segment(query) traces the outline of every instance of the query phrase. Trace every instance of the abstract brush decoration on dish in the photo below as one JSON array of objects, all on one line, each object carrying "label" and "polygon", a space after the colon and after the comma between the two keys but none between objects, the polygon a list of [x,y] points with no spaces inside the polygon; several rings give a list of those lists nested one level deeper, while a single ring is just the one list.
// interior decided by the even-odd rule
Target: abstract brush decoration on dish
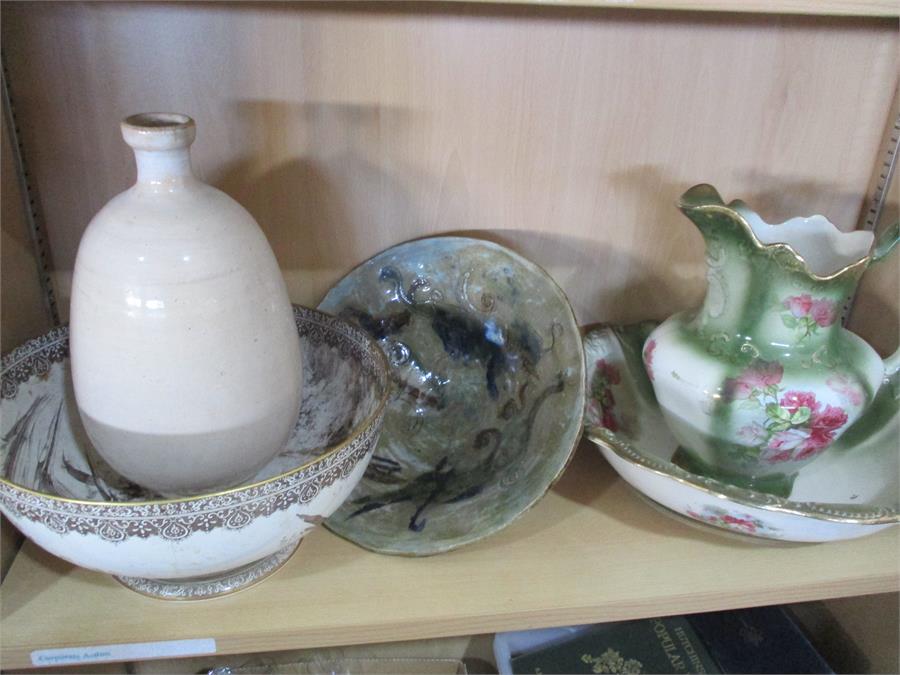
[{"label": "abstract brush decoration on dish", "polygon": [[319,308],[359,325],[378,341],[390,360],[394,387],[381,440],[363,481],[325,526],[362,546],[389,554],[426,555],[449,550],[501,529],[540,498],[564,468],[579,437],[584,398],[583,357],[573,312],[559,287],[540,268],[497,244],[468,238],[440,237],[402,244],[378,255],[353,271],[329,292]]}]

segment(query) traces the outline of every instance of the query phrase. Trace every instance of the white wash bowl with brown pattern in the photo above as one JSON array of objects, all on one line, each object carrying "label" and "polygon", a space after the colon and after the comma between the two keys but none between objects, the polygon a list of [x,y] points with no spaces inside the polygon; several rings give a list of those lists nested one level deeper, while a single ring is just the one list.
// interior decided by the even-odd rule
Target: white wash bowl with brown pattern
[{"label": "white wash bowl with brown pattern", "polygon": [[79,566],[111,574],[133,589],[159,597],[182,599],[210,597],[240,589],[277,570],[309,530],[339,507],[361,478],[379,438],[389,388],[387,365],[381,350],[364,333],[341,320],[310,309],[295,307],[295,316],[305,364],[301,407],[296,427],[285,449],[248,483],[216,493],[176,499],[159,498],[124,480],[105,465],[91,446],[75,406],[69,369],[67,328],[60,328],[29,342],[2,359],[0,510],[28,537],[44,549]]}]

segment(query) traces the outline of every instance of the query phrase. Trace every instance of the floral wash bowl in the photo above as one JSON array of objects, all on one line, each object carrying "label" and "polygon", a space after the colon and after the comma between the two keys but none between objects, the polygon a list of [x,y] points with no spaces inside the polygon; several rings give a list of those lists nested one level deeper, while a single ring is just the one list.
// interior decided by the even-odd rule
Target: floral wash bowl
[{"label": "floral wash bowl", "polygon": [[793,542],[823,542],[861,537],[900,523],[900,417],[893,386],[885,386],[865,415],[816,461],[801,469],[788,498],[731,485],[681,469],[670,461],[679,446],[665,423],[643,363],[642,347],[656,324],[649,322],[627,326],[601,326],[587,332],[584,338],[588,389],[584,432],[616,470],[636,490],[672,512],[712,526],[741,534]]},{"label": "floral wash bowl", "polygon": [[89,442],[74,404],[68,356],[68,328],[59,328],[18,348],[2,360],[0,510],[27,536],[48,551],[79,566],[111,574],[128,587],[151,596],[173,599],[209,598],[239,590],[275,571],[288,559],[306,533],[335,510],[362,477],[380,433],[389,387],[386,362],[380,350],[363,332],[345,322],[310,309],[293,308],[305,366],[300,415],[285,449],[247,484],[215,493],[176,499],[164,499],[124,480],[105,465]]},{"label": "floral wash bowl", "polygon": [[381,253],[351,272],[328,293],[319,308],[365,327],[389,357],[394,387],[381,438],[366,475],[345,503],[324,525],[367,549],[401,555],[430,555],[450,550],[498,532],[538,501],[564,469],[581,434],[584,402],[584,366],[580,335],[570,306],[562,291],[542,269],[506,248],[490,242],[460,237],[439,237],[404,243]]}]

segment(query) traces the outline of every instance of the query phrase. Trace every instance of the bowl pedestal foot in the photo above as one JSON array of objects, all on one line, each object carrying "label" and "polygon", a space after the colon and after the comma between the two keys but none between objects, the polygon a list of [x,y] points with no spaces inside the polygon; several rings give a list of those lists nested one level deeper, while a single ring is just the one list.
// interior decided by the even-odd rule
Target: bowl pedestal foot
[{"label": "bowl pedestal foot", "polygon": [[214,598],[234,593],[256,584],[274,573],[282,567],[299,547],[302,541],[292,544],[260,560],[249,563],[240,567],[206,576],[194,577],[182,579],[151,579],[139,577],[116,576],[112,577],[131,590],[155,598],[169,600],[198,600]]}]

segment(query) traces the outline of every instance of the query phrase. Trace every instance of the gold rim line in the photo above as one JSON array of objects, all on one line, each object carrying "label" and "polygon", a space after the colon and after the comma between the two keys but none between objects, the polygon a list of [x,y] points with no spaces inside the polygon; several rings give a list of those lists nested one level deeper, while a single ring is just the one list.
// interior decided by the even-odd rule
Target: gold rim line
[{"label": "gold rim line", "polygon": [[61,503],[100,506],[112,509],[191,502],[225,495],[234,494],[262,486],[298,473],[334,456],[357,440],[383,412],[391,393],[390,372],[386,356],[370,336],[360,329],[339,318],[322,311],[297,305],[292,305],[300,308],[340,322],[358,332],[362,336],[370,351],[374,353],[385,375],[385,386],[380,400],[374,411],[360,424],[356,432],[337,444],[327,447],[324,453],[293,469],[263,480],[219,491],[193,496],[153,500],[109,502],[77,499],[52,495],[16,484],[0,475],[0,483],[16,491]]},{"label": "gold rim line", "polygon": [[[859,274],[871,263],[873,252],[829,275],[821,276],[813,273],[804,257],[800,254],[788,243],[780,242],[765,244],[759,240],[752,227],[745,217],[731,205],[734,201],[727,205],[723,203],[717,204],[693,204],[685,203],[682,195],[677,204],[682,211],[695,211],[725,213],[737,219],[750,236],[755,247],[760,250],[774,250],[781,249],[793,256],[803,267],[805,274],[815,281],[832,281],[845,274],[849,274],[851,269],[854,273],[858,273],[855,268],[860,267]],[[763,221],[767,225],[777,226],[785,224],[771,224]],[[834,228],[838,228],[828,221]],[[714,192],[718,197],[718,191]],[[688,192],[695,188],[690,188]]]},{"label": "gold rim line", "polygon": [[[706,479],[687,472],[673,464],[674,468],[686,475],[682,476],[651,465],[653,461],[636,451],[619,446],[620,440],[615,442],[600,438],[594,434],[586,431],[585,436],[591,442],[614,453],[617,457],[639,468],[699,490],[708,495],[733,502],[746,507],[756,508],[775,513],[780,513],[836,523],[867,525],[887,525],[900,523],[900,513],[895,509],[888,515],[866,518],[826,514],[821,512],[800,509],[801,503],[773,495],[768,495],[779,503],[769,504],[760,503],[740,493],[744,489],[725,484],[710,478]],[[722,487],[718,489],[702,484],[700,480],[712,481]],[[838,506],[838,503],[808,502],[813,505]],[[628,455],[634,453],[637,458]]]}]

